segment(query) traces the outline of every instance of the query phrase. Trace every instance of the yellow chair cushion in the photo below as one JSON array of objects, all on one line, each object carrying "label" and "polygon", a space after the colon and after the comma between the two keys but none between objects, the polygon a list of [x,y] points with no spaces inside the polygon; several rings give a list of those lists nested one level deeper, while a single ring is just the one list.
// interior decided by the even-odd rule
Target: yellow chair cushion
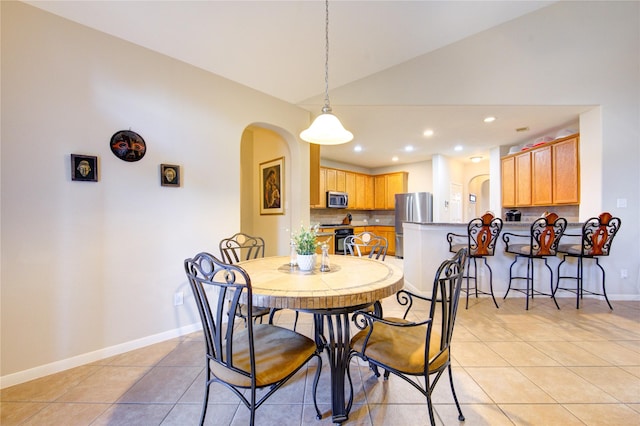
[{"label": "yellow chair cushion", "polygon": [[[256,387],[263,387],[279,382],[294,371],[312,356],[316,349],[315,342],[307,337],[291,330],[268,324],[258,324],[253,326],[256,369]],[[233,366],[249,374],[250,368],[248,330],[244,329],[235,333],[233,344]],[[211,370],[216,377],[225,382],[241,387],[251,387],[250,377],[234,371],[214,361],[211,361]]]},{"label": "yellow chair cushion", "polygon": [[[382,323],[375,323],[374,330],[369,339],[364,356],[379,362],[405,374],[416,375],[422,375],[425,371],[424,359],[427,328],[426,325],[413,327],[401,327],[393,326]],[[447,364],[449,360],[449,350],[447,349],[440,353],[440,334],[432,331],[429,352],[429,372],[438,370]],[[362,353],[364,341],[368,332],[368,327],[355,335],[351,341],[351,345],[354,350]],[[398,322],[408,322],[402,319],[392,318],[385,318],[386,320]]]}]

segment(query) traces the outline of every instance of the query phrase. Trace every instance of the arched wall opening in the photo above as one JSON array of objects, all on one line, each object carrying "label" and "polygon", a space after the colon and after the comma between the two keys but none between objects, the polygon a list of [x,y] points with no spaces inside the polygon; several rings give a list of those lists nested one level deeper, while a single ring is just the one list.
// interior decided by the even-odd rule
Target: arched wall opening
[{"label": "arched wall opening", "polygon": [[[261,236],[265,241],[265,256],[288,255],[292,224],[308,221],[309,209],[304,210],[299,206],[308,205],[308,190],[303,192],[304,182],[308,183],[308,170],[303,167],[304,162],[299,159],[305,157],[304,146],[289,131],[264,123],[253,123],[245,128],[241,137],[240,174],[241,205],[240,210],[240,231],[252,235]],[[260,165],[268,163],[282,158],[282,175],[280,192],[282,208],[280,212],[261,212],[261,184]],[[307,201],[301,200],[301,194],[306,194]],[[303,176],[306,170],[307,180],[298,177]],[[308,146],[306,156],[308,165]]]}]

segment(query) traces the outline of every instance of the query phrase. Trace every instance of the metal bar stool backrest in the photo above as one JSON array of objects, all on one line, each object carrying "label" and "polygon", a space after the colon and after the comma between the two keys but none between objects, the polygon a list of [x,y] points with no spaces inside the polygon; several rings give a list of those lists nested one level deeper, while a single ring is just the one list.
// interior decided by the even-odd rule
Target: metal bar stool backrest
[{"label": "metal bar stool backrest", "polygon": [[567,222],[565,218],[560,218],[556,213],[551,213],[538,219],[531,224],[531,232],[530,255],[535,257],[550,256],[555,256],[557,252],[559,241],[567,226]]},{"label": "metal bar stool backrest", "polygon": [[610,251],[611,245],[614,238],[621,225],[621,220],[607,212],[603,212],[599,217],[592,217],[583,224],[581,254],[583,257],[602,256],[608,256]]},{"label": "metal bar stool backrest", "polygon": [[490,213],[485,213],[482,217],[471,220],[468,225],[468,245],[469,255],[474,257],[489,256],[493,256],[495,252],[496,242],[502,229],[503,223],[501,219],[495,217]]}]

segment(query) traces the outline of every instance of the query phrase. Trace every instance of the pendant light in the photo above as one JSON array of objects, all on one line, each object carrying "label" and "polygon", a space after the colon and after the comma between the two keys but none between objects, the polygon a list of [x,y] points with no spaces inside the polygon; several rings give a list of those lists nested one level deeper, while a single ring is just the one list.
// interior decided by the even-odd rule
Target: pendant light
[{"label": "pendant light", "polygon": [[328,0],[325,0],[325,9],[326,13],[325,26],[325,102],[321,113],[313,122],[310,127],[300,133],[300,138],[307,142],[322,145],[335,145],[350,142],[353,138],[353,134],[344,128],[338,118],[333,114],[330,105],[328,91],[328,68],[329,46],[329,38],[328,33],[329,21]]}]

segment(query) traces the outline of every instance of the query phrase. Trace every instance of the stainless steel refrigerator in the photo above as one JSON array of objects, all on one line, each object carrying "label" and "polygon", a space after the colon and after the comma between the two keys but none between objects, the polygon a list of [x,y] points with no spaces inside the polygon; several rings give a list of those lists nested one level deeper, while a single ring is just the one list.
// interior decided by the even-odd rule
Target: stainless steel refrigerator
[{"label": "stainless steel refrigerator", "polygon": [[395,253],[398,258],[404,258],[403,247],[403,222],[425,223],[429,223],[433,221],[432,208],[432,194],[427,192],[418,192],[416,193],[404,193],[395,195],[395,236],[396,248]]}]

